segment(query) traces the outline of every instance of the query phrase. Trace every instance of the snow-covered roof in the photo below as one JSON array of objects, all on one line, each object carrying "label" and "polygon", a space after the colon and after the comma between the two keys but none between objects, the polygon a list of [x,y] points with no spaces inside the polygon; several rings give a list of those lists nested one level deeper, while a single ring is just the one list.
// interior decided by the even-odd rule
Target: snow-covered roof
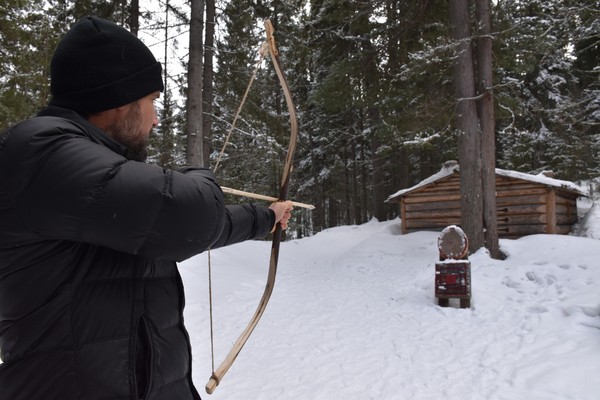
[{"label": "snow-covered roof", "polygon": [[[551,178],[542,173],[535,175],[514,171],[505,170],[497,168],[495,170],[496,174],[501,176],[529,181],[570,191],[582,196],[588,197],[588,193],[586,190],[572,182],[568,181]],[[394,194],[390,195],[386,201],[389,201],[413,191],[419,188],[426,186],[453,174],[459,171],[459,165],[455,162],[446,162],[439,172],[429,177],[412,187],[400,190]]]}]

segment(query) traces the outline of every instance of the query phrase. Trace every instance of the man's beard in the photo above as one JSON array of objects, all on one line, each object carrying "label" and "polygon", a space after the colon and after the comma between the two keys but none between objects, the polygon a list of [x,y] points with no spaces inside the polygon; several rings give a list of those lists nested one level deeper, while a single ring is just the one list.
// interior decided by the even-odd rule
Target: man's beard
[{"label": "man's beard", "polygon": [[110,135],[117,142],[126,147],[125,157],[130,160],[139,161],[144,162],[147,158],[147,138],[148,136],[139,131],[141,126],[141,110],[140,105],[137,101],[131,108],[125,118],[110,125],[106,129],[106,133]]}]

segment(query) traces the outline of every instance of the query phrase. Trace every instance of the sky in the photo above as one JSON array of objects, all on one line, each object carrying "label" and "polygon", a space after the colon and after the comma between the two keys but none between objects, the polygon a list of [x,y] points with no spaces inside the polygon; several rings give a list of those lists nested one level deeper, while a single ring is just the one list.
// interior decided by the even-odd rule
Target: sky
[{"label": "sky", "polygon": [[[204,399],[353,400],[429,400],[434,399],[457,400],[597,400],[600,392],[600,220],[600,207],[587,200],[580,202],[581,220],[571,235],[532,235],[515,240],[501,239],[499,244],[508,257],[504,260],[492,260],[483,248],[470,256],[472,279],[472,308],[462,309],[453,300],[448,308],[439,307],[434,294],[434,276],[439,232],[418,232],[402,235],[400,219],[331,228],[310,237],[282,243],[277,278],[268,308],[236,360],[212,395],[204,394],[204,386],[211,374],[210,334],[207,283],[207,254],[201,254],[180,264],[187,295],[185,317],[193,348],[193,378]],[[250,241],[211,252],[213,297],[215,364],[219,365],[251,318],[263,292],[267,274],[270,244],[262,241]]]}]

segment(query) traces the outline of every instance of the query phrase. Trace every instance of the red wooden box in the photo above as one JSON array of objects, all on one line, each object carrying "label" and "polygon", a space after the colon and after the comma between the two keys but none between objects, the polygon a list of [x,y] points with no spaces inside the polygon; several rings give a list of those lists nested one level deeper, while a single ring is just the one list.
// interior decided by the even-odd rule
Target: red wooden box
[{"label": "red wooden box", "polygon": [[[438,262],[435,266],[435,298],[442,299],[456,298],[461,299],[461,307],[469,307],[471,292],[471,279],[470,262],[466,260],[447,260],[444,262]],[[440,301],[440,305],[447,302]]]}]

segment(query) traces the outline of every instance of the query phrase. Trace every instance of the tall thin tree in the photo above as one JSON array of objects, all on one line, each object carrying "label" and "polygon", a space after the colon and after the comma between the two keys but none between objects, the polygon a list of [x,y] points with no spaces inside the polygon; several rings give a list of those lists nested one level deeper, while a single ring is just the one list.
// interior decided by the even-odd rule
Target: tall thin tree
[{"label": "tall thin tree", "polygon": [[203,81],[203,155],[204,165],[208,165],[211,151],[212,110],[213,96],[213,72],[215,29],[215,23],[216,11],[215,0],[206,0],[206,13],[204,51]]},{"label": "tall thin tree", "polygon": [[187,164],[193,166],[204,166],[203,153],[203,98],[202,87],[203,65],[203,24],[204,0],[190,0],[191,12],[189,38],[188,86],[186,108],[186,129],[185,131],[187,139]]},{"label": "tall thin tree", "polygon": [[139,17],[140,15],[139,0],[131,0],[129,7],[129,26],[132,33],[137,36],[138,35],[139,27]]},{"label": "tall thin tree", "polygon": [[498,236],[496,201],[495,166],[496,161],[495,154],[495,124],[493,86],[492,46],[491,11],[491,0],[476,0],[476,25],[478,29],[476,41],[476,55],[478,74],[478,85],[479,89],[478,112],[482,135],[481,147],[483,208],[484,233],[485,245],[493,258],[501,258]]},{"label": "tall thin tree", "polygon": [[473,64],[473,51],[470,31],[469,8],[469,0],[450,0],[450,19],[453,38],[456,42],[456,57],[454,71],[457,99],[456,114],[459,137],[460,188],[461,196],[461,225],[469,240],[469,247],[472,252],[484,246],[482,175],[480,151],[481,153],[481,130],[478,118],[475,98],[476,94]]},{"label": "tall thin tree", "polygon": [[163,79],[165,87],[164,93],[162,97],[162,107],[159,127],[156,130],[156,134],[159,135],[157,144],[158,156],[158,164],[164,167],[171,168],[175,168],[175,156],[174,152],[175,146],[173,99],[172,100],[169,78],[170,69],[169,54],[169,38],[171,25],[170,18],[170,13],[171,5],[169,0],[166,0],[164,15],[165,21],[164,26],[163,55],[164,59],[163,68]]}]

